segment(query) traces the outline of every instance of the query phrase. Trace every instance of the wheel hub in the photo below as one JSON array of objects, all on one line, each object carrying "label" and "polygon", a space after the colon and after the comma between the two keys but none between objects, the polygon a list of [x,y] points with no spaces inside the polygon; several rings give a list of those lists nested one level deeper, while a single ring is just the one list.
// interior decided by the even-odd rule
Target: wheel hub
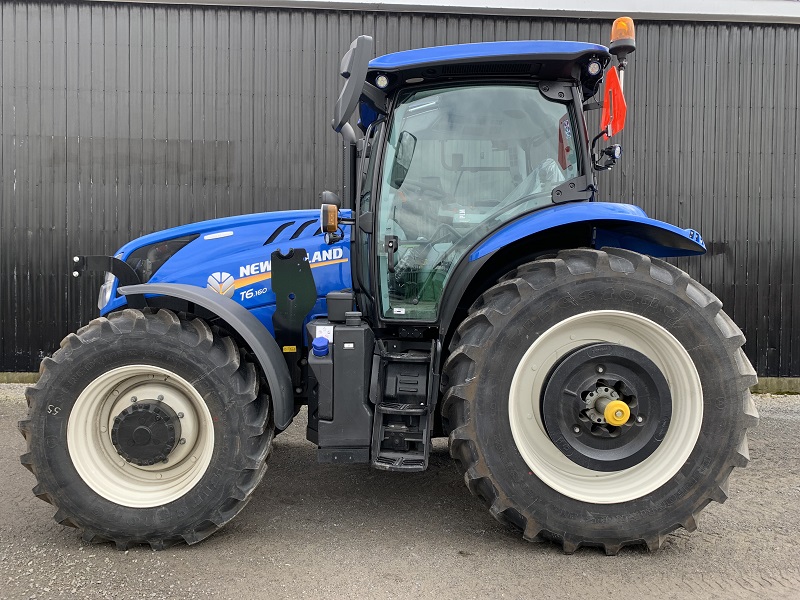
[{"label": "wheel hub", "polygon": [[553,368],[543,388],[541,407],[544,426],[550,439],[562,453],[574,463],[595,471],[611,472],[629,468],[643,461],[654,452],[664,438],[672,417],[672,401],[668,383],[659,369],[647,356],[633,349],[617,344],[592,344],[577,349],[566,355]]},{"label": "wheel hub", "polygon": [[136,402],[115,417],[111,431],[111,440],[118,453],[128,462],[141,466],[147,466],[166,461],[168,456],[181,438],[181,429],[179,417],[167,403],[152,401],[154,402]]}]

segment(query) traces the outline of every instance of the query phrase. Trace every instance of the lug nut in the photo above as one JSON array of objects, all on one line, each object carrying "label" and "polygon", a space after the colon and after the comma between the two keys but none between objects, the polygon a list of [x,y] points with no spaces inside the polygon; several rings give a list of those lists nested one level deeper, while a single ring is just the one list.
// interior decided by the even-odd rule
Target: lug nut
[{"label": "lug nut", "polygon": [[577,434],[580,433],[580,427],[576,426],[573,427],[573,432]]},{"label": "lug nut", "polygon": [[162,395],[158,395],[157,397],[157,401],[160,402],[162,402],[164,400],[164,396]]},{"label": "lug nut", "polygon": [[605,369],[602,365],[598,365],[596,368],[596,370],[598,373],[602,373],[606,370]]},{"label": "lug nut", "polygon": [[182,438],[179,440],[179,444],[184,444],[186,443],[186,439],[185,438]]},{"label": "lug nut", "polygon": [[180,412],[178,413],[177,414],[178,418],[184,418],[184,413]]},{"label": "lug nut", "polygon": [[136,396],[132,396],[130,400],[133,404],[134,403],[138,402],[138,398]]},{"label": "lug nut", "polygon": [[643,418],[642,416],[637,416],[636,419],[637,423],[642,423],[644,419]]}]

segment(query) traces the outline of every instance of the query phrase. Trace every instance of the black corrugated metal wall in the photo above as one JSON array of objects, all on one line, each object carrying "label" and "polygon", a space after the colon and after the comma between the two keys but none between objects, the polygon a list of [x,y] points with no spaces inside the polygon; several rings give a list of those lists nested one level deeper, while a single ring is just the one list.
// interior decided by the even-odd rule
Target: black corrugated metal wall
[{"label": "black corrugated metal wall", "polygon": [[[0,371],[35,370],[41,357],[55,349],[63,335],[96,315],[97,278],[70,279],[70,257],[76,253],[110,253],[132,237],[181,223],[246,212],[316,206],[318,191],[340,187],[339,139],[329,128],[331,109],[339,90],[338,61],[352,39],[363,32],[375,36],[378,53],[431,45],[475,41],[548,38],[605,42],[610,26],[604,21],[268,9],[231,9],[99,3],[5,3],[0,6],[0,94]],[[749,337],[746,349],[761,376],[800,376],[800,292],[798,182],[798,85],[800,30],[797,26],[668,22],[637,22],[638,48],[628,73],[629,124],[621,139],[626,152],[620,167],[601,177],[603,198],[638,203],[653,216],[701,231],[711,251],[706,257],[678,262],[717,294]]]}]

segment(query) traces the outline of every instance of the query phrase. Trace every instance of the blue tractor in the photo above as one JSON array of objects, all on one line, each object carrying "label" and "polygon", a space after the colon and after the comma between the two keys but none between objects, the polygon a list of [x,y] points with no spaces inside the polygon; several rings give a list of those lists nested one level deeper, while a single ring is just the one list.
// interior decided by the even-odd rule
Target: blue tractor
[{"label": "blue tractor", "polygon": [[[57,507],[56,521],[83,530],[84,539],[163,548],[179,542],[198,543],[231,520],[245,506],[265,472],[273,439],[307,406],[307,438],[317,445],[318,461],[409,473],[427,469],[432,438],[444,436],[471,492],[481,498],[495,518],[520,531],[526,540],[553,540],[568,553],[593,545],[612,555],[631,543],[655,549],[679,526],[693,531],[699,512],[711,501],[724,502],[730,472],[748,462],[746,430],[758,422],[749,390],[757,378],[741,347],[745,339],[713,294],[663,258],[703,254],[706,248],[699,233],[655,220],[633,205],[596,201],[597,174],[620,159],[619,145],[597,148],[623,127],[626,109],[622,84],[627,57],[634,49],[633,22],[623,17],[614,24],[611,46],[559,41],[515,41],[422,48],[374,58],[371,37],[355,39],[340,63],[344,83],[331,123],[344,142],[342,195],[323,191],[321,211],[299,210],[222,218],[153,233],[124,245],[114,256],[75,256],[75,277],[87,269],[107,272],[99,297],[100,316],[64,339],[59,350],[42,362],[37,386],[28,389],[29,415],[19,426],[28,444],[22,461],[38,478],[34,494]],[[589,131],[584,113],[602,109],[601,132]]]}]

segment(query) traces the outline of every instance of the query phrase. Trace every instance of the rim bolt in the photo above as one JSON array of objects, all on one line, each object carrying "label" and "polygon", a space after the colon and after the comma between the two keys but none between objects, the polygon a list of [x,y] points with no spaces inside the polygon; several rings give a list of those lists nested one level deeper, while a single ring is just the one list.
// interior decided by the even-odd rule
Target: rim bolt
[{"label": "rim bolt", "polygon": [[130,400],[133,404],[134,403],[138,402],[138,398],[136,396],[132,396]]},{"label": "rim bolt", "polygon": [[184,444],[186,443],[186,439],[185,438],[182,438],[179,440],[179,444]]},{"label": "rim bolt", "polygon": [[578,426],[574,426],[573,428],[573,432],[576,434],[580,433],[580,427]]},{"label": "rim bolt", "polygon": [[178,418],[184,418],[184,413],[182,412],[178,412],[180,413],[177,413]]},{"label": "rim bolt", "polygon": [[158,395],[157,397],[157,401],[160,402],[162,402],[164,400],[164,396],[162,395]]},{"label": "rim bolt", "polygon": [[643,418],[642,416],[637,416],[636,418],[636,422],[638,423],[642,423],[644,419]]}]

